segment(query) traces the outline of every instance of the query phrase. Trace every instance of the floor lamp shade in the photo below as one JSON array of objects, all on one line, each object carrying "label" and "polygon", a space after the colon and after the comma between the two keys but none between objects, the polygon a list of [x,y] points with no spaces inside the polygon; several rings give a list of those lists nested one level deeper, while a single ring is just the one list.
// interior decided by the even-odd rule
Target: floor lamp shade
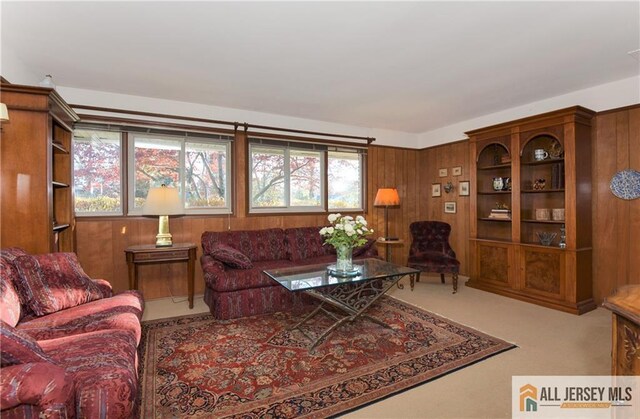
[{"label": "floor lamp shade", "polygon": [[151,188],[148,193],[147,198],[143,207],[143,215],[159,215],[159,224],[156,245],[157,247],[168,246],[172,246],[172,236],[169,230],[169,215],[179,215],[185,213],[177,188],[170,188],[163,185],[161,187]]},{"label": "floor lamp shade", "polygon": [[388,232],[388,206],[395,206],[400,204],[400,199],[396,188],[380,188],[377,192],[376,196],[374,200],[374,205],[379,207],[384,206],[385,210],[385,216],[384,214],[385,222],[385,227],[384,240],[394,240],[398,238],[393,237],[389,237]]}]

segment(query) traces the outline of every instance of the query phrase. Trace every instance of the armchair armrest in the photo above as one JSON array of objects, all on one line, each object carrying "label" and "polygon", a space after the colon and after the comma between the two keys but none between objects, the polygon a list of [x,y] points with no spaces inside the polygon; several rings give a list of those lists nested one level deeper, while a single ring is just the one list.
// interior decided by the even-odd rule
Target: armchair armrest
[{"label": "armchair armrest", "polygon": [[205,282],[210,288],[215,288],[215,284],[217,281],[226,277],[225,269],[223,264],[209,255],[205,254],[200,257],[201,265]]},{"label": "armchair armrest", "polygon": [[105,297],[106,298],[112,297],[113,296],[113,292],[112,285],[107,281],[103,279],[92,279],[92,280],[100,289]]},{"label": "armchair armrest", "polygon": [[75,387],[72,378],[66,374],[64,369],[51,363],[39,362],[14,365],[0,368],[0,408],[4,411],[23,404],[35,406],[37,411],[41,412],[40,417],[55,418],[65,418],[75,416],[73,411],[75,403]]}]

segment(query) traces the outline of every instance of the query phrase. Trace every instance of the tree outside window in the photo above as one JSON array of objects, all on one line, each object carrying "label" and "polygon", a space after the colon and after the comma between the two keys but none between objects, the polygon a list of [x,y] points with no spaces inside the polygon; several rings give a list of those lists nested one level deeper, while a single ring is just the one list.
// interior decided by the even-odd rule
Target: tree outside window
[{"label": "tree outside window", "polygon": [[84,130],[76,130],[74,134],[73,155],[73,172],[74,206],[77,215],[122,215],[121,184],[121,134],[116,132]]},{"label": "tree outside window", "polygon": [[[258,143],[259,139],[250,144],[250,183],[251,210],[258,212],[295,211],[321,211],[325,209],[324,194],[325,187],[328,191],[328,209],[362,210],[362,155],[355,151],[332,151],[300,148],[290,145],[275,145]],[[329,167],[324,167],[325,153]]]}]

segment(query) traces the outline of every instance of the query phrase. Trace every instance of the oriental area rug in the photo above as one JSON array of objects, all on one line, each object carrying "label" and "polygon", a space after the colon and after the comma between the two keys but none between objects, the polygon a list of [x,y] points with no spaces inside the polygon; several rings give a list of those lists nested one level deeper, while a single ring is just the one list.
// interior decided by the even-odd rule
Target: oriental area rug
[{"label": "oriental area rug", "polygon": [[[309,341],[299,330],[288,330],[300,317],[285,312],[223,321],[213,319],[209,313],[143,322],[140,368],[140,417],[149,418],[325,418],[349,411],[428,381],[515,347],[511,344],[390,297],[382,297],[367,313],[391,325],[391,330],[363,318],[340,326],[311,354],[308,350]],[[306,328],[308,332],[318,335],[333,323],[327,316],[317,315]]]}]

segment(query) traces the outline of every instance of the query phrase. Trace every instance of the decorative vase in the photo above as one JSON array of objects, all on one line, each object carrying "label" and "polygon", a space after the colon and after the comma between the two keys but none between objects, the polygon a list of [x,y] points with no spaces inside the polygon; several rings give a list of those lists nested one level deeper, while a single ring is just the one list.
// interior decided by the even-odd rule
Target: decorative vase
[{"label": "decorative vase", "polygon": [[337,246],[336,249],[337,258],[336,267],[336,271],[339,273],[348,273],[353,271],[352,254],[352,248],[348,246]]}]

